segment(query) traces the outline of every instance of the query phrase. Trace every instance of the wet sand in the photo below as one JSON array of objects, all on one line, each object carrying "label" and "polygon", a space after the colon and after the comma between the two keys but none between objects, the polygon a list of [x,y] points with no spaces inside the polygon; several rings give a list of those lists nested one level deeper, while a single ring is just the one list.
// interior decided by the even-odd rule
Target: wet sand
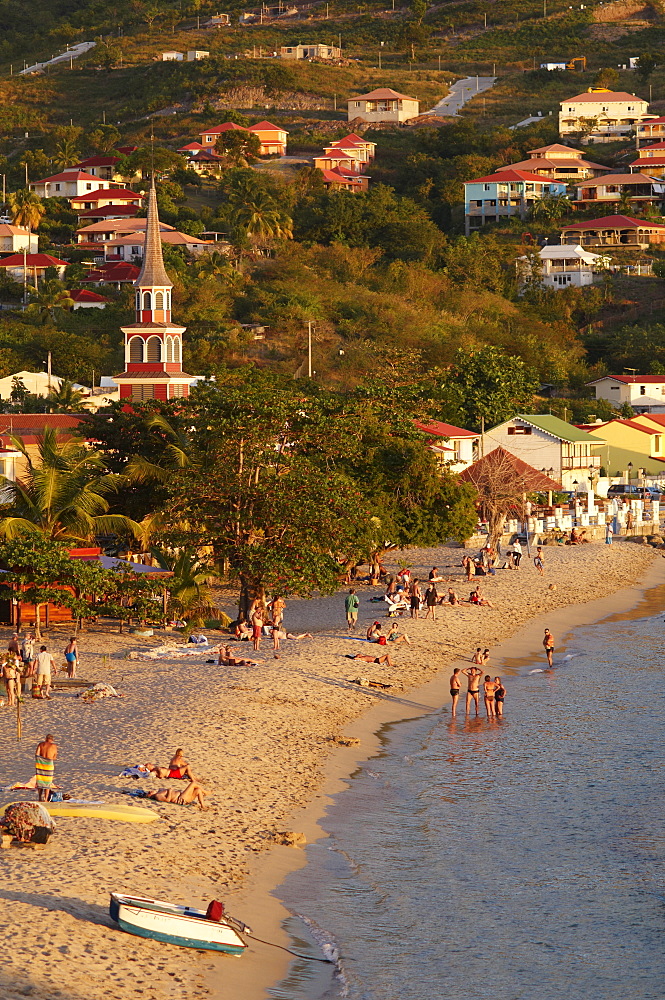
[{"label": "wet sand", "polygon": [[[289,945],[278,924],[284,913],[268,892],[304,854],[293,847],[275,847],[284,831],[304,832],[310,839],[324,807],[322,784],[331,755],[353,720],[362,718],[360,746],[343,747],[335,757],[336,776],[324,791],[327,797],[357,759],[371,753],[372,735],[381,721],[417,714],[443,702],[448,678],[436,674],[480,645],[494,647],[527,621],[543,616],[556,634],[574,620],[568,606],[600,599],[642,578],[656,556],[650,547],[616,542],[614,546],[546,547],[546,575],[540,578],[525,554],[520,572],[501,571],[481,585],[496,607],[437,608],[437,622],[399,620],[414,642],[389,648],[397,666],[391,669],[347,660],[344,654],[379,649],[344,633],[343,591],[331,598],[288,602],[285,621],[291,630],[315,632],[314,641],[285,642],[278,660],[265,640],[256,668],[206,665],[206,656],[153,661],[126,660],[127,651],[163,644],[164,634],[149,639],[92,631],[81,636],[82,676],[112,683],[124,696],[87,706],[70,694],[56,694],[51,702],[26,701],[22,741],[16,741],[13,713],[0,709],[2,749],[1,786],[32,775],[34,746],[50,730],[61,745],[56,781],[75,797],[129,803],[128,788],[182,787],[179,782],[119,779],[122,766],[148,761],[164,764],[179,745],[210,792],[210,811],[153,803],[159,821],[146,827],[82,818],[59,819],[57,833],[44,850],[14,848],[1,852],[4,960],[0,974],[1,995],[9,1000],[30,995],[51,1000],[228,997],[259,998],[284,969],[288,956],[255,943],[241,959],[184,951],[121,933],[107,917],[108,893],[116,888],[196,904],[220,897],[263,938]],[[445,548],[405,552],[404,559],[422,579],[435,563],[463,597],[472,587],[461,581],[460,549]],[[368,601],[379,589],[360,586],[359,637],[372,619],[385,620],[382,606]],[[361,675],[395,685],[385,691],[368,690],[348,682]],[[66,633],[49,633],[53,650],[64,649]],[[594,619],[587,606],[578,609],[585,622]],[[234,647],[252,657],[247,642]],[[4,791],[2,803],[20,797]],[[431,695],[422,688],[433,681]]]}]

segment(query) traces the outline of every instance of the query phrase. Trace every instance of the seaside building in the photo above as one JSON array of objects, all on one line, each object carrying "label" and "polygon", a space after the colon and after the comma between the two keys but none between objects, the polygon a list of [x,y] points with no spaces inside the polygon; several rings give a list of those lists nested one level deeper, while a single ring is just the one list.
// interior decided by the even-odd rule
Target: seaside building
[{"label": "seaside building", "polygon": [[622,475],[626,469],[634,470],[634,476],[640,479],[640,469],[644,475],[657,475],[665,472],[665,426],[643,424],[634,419],[615,419],[605,422],[598,421],[592,424],[579,424],[575,426],[594,436],[601,438],[606,445],[602,452],[603,464],[610,475]]},{"label": "seaside building", "polygon": [[342,51],[339,47],[313,43],[311,44],[299,44],[292,46],[280,46],[279,55],[280,59],[295,60],[332,60],[341,58]]},{"label": "seaside building", "polygon": [[415,427],[426,435],[428,447],[435,455],[439,464],[448,468],[453,472],[459,473],[470,466],[478,457],[478,450],[480,435],[474,432],[435,420],[425,422],[414,421]]},{"label": "seaside building", "polygon": [[609,402],[618,409],[625,404],[630,405],[637,413],[665,414],[665,376],[621,375],[617,376],[606,376],[592,381],[586,384],[595,389],[595,398],[605,400]]},{"label": "seaside building", "polygon": [[573,482],[581,482],[592,473],[598,475],[602,463],[600,449],[606,442],[596,435],[592,435],[552,415],[547,414],[529,415],[520,414],[489,430],[482,436],[482,450],[485,456],[500,447],[532,467],[546,470],[549,477],[561,484],[563,489],[573,489]]},{"label": "seaside building", "polygon": [[171,317],[171,295],[173,286],[164,267],[156,194],[153,177],[149,194],[145,248],[141,271],[135,282],[136,296],[136,322],[121,328],[125,338],[125,372],[113,377],[120,390],[120,399],[128,402],[155,399],[164,400],[188,396],[192,378],[182,370],[182,336],[186,329],[173,323]]}]

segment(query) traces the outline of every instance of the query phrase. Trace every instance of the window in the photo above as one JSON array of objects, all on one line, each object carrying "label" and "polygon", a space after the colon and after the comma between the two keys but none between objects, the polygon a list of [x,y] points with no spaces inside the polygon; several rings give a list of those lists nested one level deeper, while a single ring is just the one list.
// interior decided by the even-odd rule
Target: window
[{"label": "window", "polygon": [[152,300],[150,292],[145,292],[143,296],[143,310],[152,310]]},{"label": "window", "polygon": [[159,337],[153,336],[148,339],[146,346],[146,360],[149,362],[160,362],[162,359],[162,343]]},{"label": "window", "polygon": [[137,311],[141,309],[141,295],[140,291],[136,293],[136,309]]},{"label": "window", "polygon": [[658,453],[661,451],[662,445],[662,435],[654,435],[654,451]]},{"label": "window", "polygon": [[531,427],[520,426],[514,426],[508,427],[507,431],[508,435],[531,435],[532,431]]},{"label": "window", "polygon": [[134,256],[139,256],[139,249],[141,249],[137,246],[132,246],[131,249],[131,255]]},{"label": "window", "polygon": [[174,355],[173,346],[173,339],[169,335],[166,339],[165,350],[165,358],[166,362],[173,362],[173,353]]},{"label": "window", "polygon": [[129,342],[129,361],[133,363],[142,363],[144,359],[143,355],[144,347],[144,340],[140,337],[133,337]]},{"label": "window", "polygon": [[141,401],[154,398],[154,385],[148,385],[134,384],[131,388],[131,399],[137,401]]},{"label": "window", "polygon": [[486,191],[490,191],[491,189],[491,185],[486,183],[485,185],[484,183],[484,190]]},{"label": "window", "polygon": [[163,310],[164,306],[164,294],[160,291],[155,294],[155,310]]},{"label": "window", "polygon": [[181,362],[181,342],[179,337],[175,337],[173,341],[173,362]]},{"label": "window", "polygon": [[61,189],[61,185],[60,183],[56,183],[55,185],[55,189],[56,191],[60,191]]},{"label": "window", "polygon": [[620,387],[618,386],[613,386],[610,386],[610,390],[613,391],[619,391]]},{"label": "window", "polygon": [[87,191],[91,191],[92,189],[92,184],[90,183],[86,183],[86,189]]},{"label": "window", "polygon": [[646,395],[646,386],[642,385],[640,387],[640,395]]},{"label": "window", "polygon": [[186,394],[186,386],[182,384],[170,384],[170,392],[169,394],[171,398],[183,398]]}]

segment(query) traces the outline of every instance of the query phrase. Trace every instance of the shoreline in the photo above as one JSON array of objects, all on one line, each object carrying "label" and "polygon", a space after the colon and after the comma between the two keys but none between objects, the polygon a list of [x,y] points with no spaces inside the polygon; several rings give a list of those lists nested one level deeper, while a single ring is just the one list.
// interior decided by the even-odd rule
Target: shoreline
[{"label": "shoreline", "polygon": [[[333,749],[324,767],[319,791],[309,803],[294,812],[288,821],[305,835],[308,846],[329,835],[322,825],[335,798],[347,789],[353,772],[380,750],[383,730],[386,726],[440,711],[450,703],[449,672],[457,665],[468,665],[470,660],[457,658],[442,666],[434,678],[409,692],[411,711],[405,711],[406,705],[377,703],[343,729],[344,737],[360,741],[352,747],[339,746]],[[601,597],[579,604],[565,605],[520,622],[514,634],[503,639],[493,650],[491,673],[504,672],[506,676],[517,676],[518,670],[508,664],[535,656],[544,663],[540,634],[547,625],[557,637],[557,651],[565,649],[575,628],[614,618],[633,618],[643,602],[649,603],[647,595],[665,585],[665,564],[655,558],[637,581]],[[294,946],[291,938],[282,923],[293,914],[279,899],[279,889],[288,875],[309,863],[306,852],[287,847],[276,846],[259,858],[245,886],[239,889],[236,897],[248,911],[265,913],[261,936],[287,948]],[[224,970],[223,989],[220,975],[206,976],[206,984],[214,1000],[230,995],[242,995],[244,1000],[266,1000],[269,989],[274,988],[286,977],[293,958],[262,945],[255,953],[261,958],[261,973],[258,977],[246,966]],[[464,716],[464,699],[462,695],[457,714]]]},{"label": "shoreline", "polygon": [[[361,604],[357,635],[346,635],[342,590],[327,598],[287,601],[286,623],[293,632],[313,632],[313,640],[285,642],[277,660],[269,642],[254,656],[247,644],[234,643],[234,651],[257,660],[257,666],[219,667],[204,649],[188,657],[153,658],[155,647],[183,640],[161,634],[144,638],[90,628],[80,636],[80,676],[113,685],[123,697],[86,705],[69,692],[57,692],[51,701],[25,701],[22,740],[17,742],[14,712],[0,710],[0,737],[4,737],[0,784],[4,787],[33,773],[34,748],[47,732],[54,733],[60,748],[55,782],[77,799],[127,804],[129,789],[183,788],[174,781],[120,779],[121,768],[138,763],[166,764],[175,747],[181,747],[210,794],[207,811],[154,801],[155,823],[144,825],[76,818],[59,818],[56,835],[41,853],[14,848],[0,852],[1,894],[6,920],[0,932],[6,958],[0,973],[2,1000],[19,1000],[28,994],[59,1000],[131,1000],[141,991],[142,1000],[181,1000],[185,983],[191,1000],[235,996],[263,998],[269,985],[283,977],[287,954],[255,943],[241,959],[166,946],[121,932],[108,917],[108,892],[128,892],[206,907],[211,898],[219,898],[261,938],[289,947],[292,941],[279,923],[286,914],[273,892],[291,866],[306,863],[304,851],[279,845],[286,830],[314,840],[330,794],[343,788],[356,762],[375,752],[380,724],[440,708],[448,696],[447,670],[481,644],[492,648],[495,662],[505,641],[514,653],[517,630],[544,615],[551,626],[558,609],[609,597],[626,585],[644,589],[645,574],[665,572],[659,554],[650,547],[624,543],[546,549],[545,577],[539,576],[529,559],[518,571],[501,571],[481,584],[494,606],[438,608],[437,621],[399,619],[399,630],[410,634],[413,644],[389,645],[393,666],[348,660],[356,653],[384,652],[364,640],[365,627],[373,620],[386,621],[381,589],[358,585]],[[390,571],[408,562],[422,580],[435,565],[464,598],[473,586],[462,580],[461,548],[444,546],[390,554]],[[67,631],[51,628],[47,645],[56,655],[66,642]],[[352,682],[360,676],[391,684],[387,690],[368,689]],[[20,796],[6,789],[0,806]],[[357,746],[339,745],[349,738],[362,740]]]}]

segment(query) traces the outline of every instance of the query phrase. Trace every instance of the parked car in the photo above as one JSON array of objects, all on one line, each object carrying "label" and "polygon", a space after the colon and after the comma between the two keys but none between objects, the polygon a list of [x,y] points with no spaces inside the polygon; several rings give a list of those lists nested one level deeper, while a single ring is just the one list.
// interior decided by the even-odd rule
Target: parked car
[{"label": "parked car", "polygon": [[609,487],[608,492],[608,499],[617,498],[627,498],[661,500],[665,499],[665,495],[659,487],[651,486],[639,486],[636,484],[616,484]]}]

